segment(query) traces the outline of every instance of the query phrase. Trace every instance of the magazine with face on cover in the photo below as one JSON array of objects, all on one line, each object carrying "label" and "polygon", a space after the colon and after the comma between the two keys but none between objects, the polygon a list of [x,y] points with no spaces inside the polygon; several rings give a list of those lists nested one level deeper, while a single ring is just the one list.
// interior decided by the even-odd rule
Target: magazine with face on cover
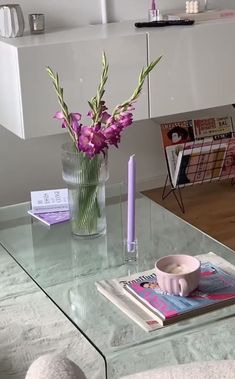
[{"label": "magazine with face on cover", "polygon": [[[141,301],[130,292],[126,290],[126,285],[131,282],[143,277],[155,275],[154,267],[153,269],[123,277],[109,280],[104,280],[96,282],[97,290],[101,293],[122,311],[146,331],[153,331],[163,326],[164,322],[161,318],[160,315],[155,313]],[[213,275],[217,275],[222,271],[231,278],[232,282],[235,282],[235,266],[219,256],[213,253],[209,253],[207,254],[202,254],[197,256],[201,262],[207,262],[214,267],[208,270],[208,265],[204,273],[204,280],[207,276],[206,273],[209,273],[208,278]],[[197,292],[194,298],[204,303],[204,308],[208,311],[222,307],[231,303],[235,303],[234,296],[230,300],[229,296],[233,296],[226,291],[227,292],[213,293],[214,295],[219,294],[219,298],[215,299],[207,299],[201,292]],[[190,317],[204,313],[200,308],[195,311],[185,316]],[[180,320],[173,316],[170,323],[166,322],[166,326],[172,323]],[[212,308],[210,303],[206,308],[205,304],[208,300],[212,300]],[[216,266],[219,270],[215,273],[214,271],[215,267]],[[144,310],[143,314],[138,311]],[[181,315],[180,319],[185,317]],[[155,280],[153,276],[151,280]],[[158,319],[159,324],[156,323]]]},{"label": "magazine with face on cover", "polygon": [[209,262],[203,262],[201,265],[201,272],[199,285],[197,289],[189,294],[187,297],[173,295],[163,292],[158,285],[157,277],[154,271],[149,275],[143,275],[134,280],[130,281],[126,284],[125,289],[138,299],[142,303],[159,317],[163,322],[159,321],[162,325],[178,321],[184,318],[202,313],[222,306],[226,304],[231,304],[235,303],[235,277],[228,274],[219,267]]}]

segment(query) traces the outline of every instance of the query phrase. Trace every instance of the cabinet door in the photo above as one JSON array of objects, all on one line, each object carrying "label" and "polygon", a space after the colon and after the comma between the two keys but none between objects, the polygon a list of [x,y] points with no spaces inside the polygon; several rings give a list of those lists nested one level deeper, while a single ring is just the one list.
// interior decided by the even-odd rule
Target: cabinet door
[{"label": "cabinet door", "polygon": [[156,117],[215,107],[230,104],[235,102],[235,77],[234,73],[235,61],[235,52],[233,48],[233,37],[235,33],[235,24],[234,20],[228,20],[224,21],[211,22],[195,25],[191,27],[173,27],[162,30],[154,31],[149,33],[149,49],[150,59],[160,55],[164,55],[160,63],[158,69],[153,72],[150,77],[150,117]]},{"label": "cabinet door", "polygon": [[17,50],[12,46],[0,41],[0,124],[19,136],[23,137],[22,124],[21,97],[19,86],[19,78],[18,65]]},{"label": "cabinet door", "polygon": [[[64,97],[71,112],[80,112],[85,117],[89,109],[87,101],[96,94],[97,86],[99,82],[102,68],[101,60],[103,51],[105,51],[109,62],[109,80],[107,84],[105,96],[109,109],[123,101],[128,99],[137,84],[141,68],[147,64],[147,57],[146,37],[144,33],[139,35],[124,37],[113,37],[102,39],[64,43],[31,47],[19,49],[19,64],[23,117],[23,125],[25,138],[48,135],[62,132],[59,122],[51,118],[59,108],[54,90],[50,79],[46,71],[46,65],[59,73],[61,84],[64,89]],[[135,120],[148,118],[148,102],[147,85],[145,85],[143,92],[136,105]],[[86,124],[86,116],[82,122]]]}]

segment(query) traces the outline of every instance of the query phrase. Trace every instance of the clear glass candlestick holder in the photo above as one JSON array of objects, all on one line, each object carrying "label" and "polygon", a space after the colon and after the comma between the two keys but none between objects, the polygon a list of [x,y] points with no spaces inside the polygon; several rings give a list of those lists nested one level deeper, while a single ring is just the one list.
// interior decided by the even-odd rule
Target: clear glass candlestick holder
[{"label": "clear glass candlestick holder", "polygon": [[124,260],[126,262],[136,262],[138,258],[138,242],[136,238],[135,241],[130,242],[125,239],[123,242],[123,246]]}]

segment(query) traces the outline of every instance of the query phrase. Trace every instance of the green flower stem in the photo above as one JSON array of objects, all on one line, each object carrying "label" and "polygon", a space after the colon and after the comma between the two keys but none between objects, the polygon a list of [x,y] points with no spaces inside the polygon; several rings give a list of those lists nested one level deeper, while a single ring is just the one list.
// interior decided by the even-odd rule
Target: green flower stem
[{"label": "green flower stem", "polygon": [[46,69],[48,73],[52,80],[55,91],[57,95],[59,104],[65,120],[67,125],[67,129],[69,133],[70,136],[75,144],[76,144],[76,139],[73,130],[71,126],[71,122],[69,112],[68,107],[64,100],[63,92],[63,88],[60,86],[59,77],[57,73],[55,74],[50,67],[47,67]]},{"label": "green flower stem", "polygon": [[96,231],[97,225],[98,220],[101,215],[99,205],[97,198],[99,187],[99,178],[101,167],[102,160],[102,156],[99,155],[94,157],[93,159],[89,159],[85,154],[79,153],[80,157],[81,167],[80,180],[78,192],[77,196],[78,196],[77,200],[79,205],[78,216],[76,220],[73,220],[74,224],[74,228],[83,232],[88,232],[89,235]]},{"label": "green flower stem", "polygon": [[144,84],[145,80],[150,73],[159,62],[161,60],[162,56],[160,56],[160,57],[150,63],[147,67],[142,69],[140,74],[139,77],[138,84],[137,86],[128,100],[125,101],[121,104],[115,107],[113,111],[112,116],[114,117],[122,112],[127,110],[129,105],[136,101],[140,95]]}]

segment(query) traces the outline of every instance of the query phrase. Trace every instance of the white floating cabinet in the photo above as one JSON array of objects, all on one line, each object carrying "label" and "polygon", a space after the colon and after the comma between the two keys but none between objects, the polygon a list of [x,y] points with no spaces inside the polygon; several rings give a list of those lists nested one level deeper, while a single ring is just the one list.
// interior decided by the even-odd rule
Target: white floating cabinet
[{"label": "white floating cabinet", "polygon": [[162,55],[163,57],[156,69],[150,74],[149,82],[146,82],[141,96],[136,105],[135,120],[142,120],[221,106],[235,103],[235,50],[233,40],[235,33],[235,18],[211,21],[188,26],[177,26],[173,27],[136,29],[133,22],[116,23],[83,27],[70,30],[49,32],[42,35],[30,35],[18,38],[0,39],[0,124],[22,138],[28,138],[53,134],[62,132],[58,122],[51,117],[59,108],[53,87],[45,68],[50,66],[59,73],[66,101],[71,111],[86,115],[88,110],[87,101],[95,95],[101,72],[101,59],[102,51],[106,52],[110,66],[109,80],[105,97],[110,108],[129,97],[137,83],[138,76],[142,67],[152,60]]},{"label": "white floating cabinet", "polygon": [[235,102],[235,50],[233,41],[235,33],[235,18],[230,19],[211,21],[191,26],[162,28],[161,30],[152,29],[149,33],[149,60],[161,54],[163,57],[162,62],[158,69],[153,72],[150,77],[150,118],[216,107],[231,104]]},{"label": "white floating cabinet", "polygon": [[[85,117],[89,109],[87,101],[96,94],[97,86],[99,82],[102,68],[102,51],[105,51],[109,62],[109,79],[106,89],[105,99],[110,108],[129,98],[137,83],[141,68],[147,65],[146,33],[134,33],[131,27],[129,32],[122,29],[116,30],[116,26],[107,28],[103,25],[76,29],[70,31],[49,33],[41,36],[27,36],[14,39],[0,40],[0,124],[22,138],[28,138],[59,133],[63,131],[60,127],[60,123],[52,118],[54,114],[59,108],[51,80],[46,71],[46,66],[49,66],[59,73],[62,87],[64,88],[64,96],[71,112],[81,112]],[[135,120],[149,118],[148,105],[148,88],[146,83],[135,110]],[[82,120],[86,123],[87,117]]]}]

